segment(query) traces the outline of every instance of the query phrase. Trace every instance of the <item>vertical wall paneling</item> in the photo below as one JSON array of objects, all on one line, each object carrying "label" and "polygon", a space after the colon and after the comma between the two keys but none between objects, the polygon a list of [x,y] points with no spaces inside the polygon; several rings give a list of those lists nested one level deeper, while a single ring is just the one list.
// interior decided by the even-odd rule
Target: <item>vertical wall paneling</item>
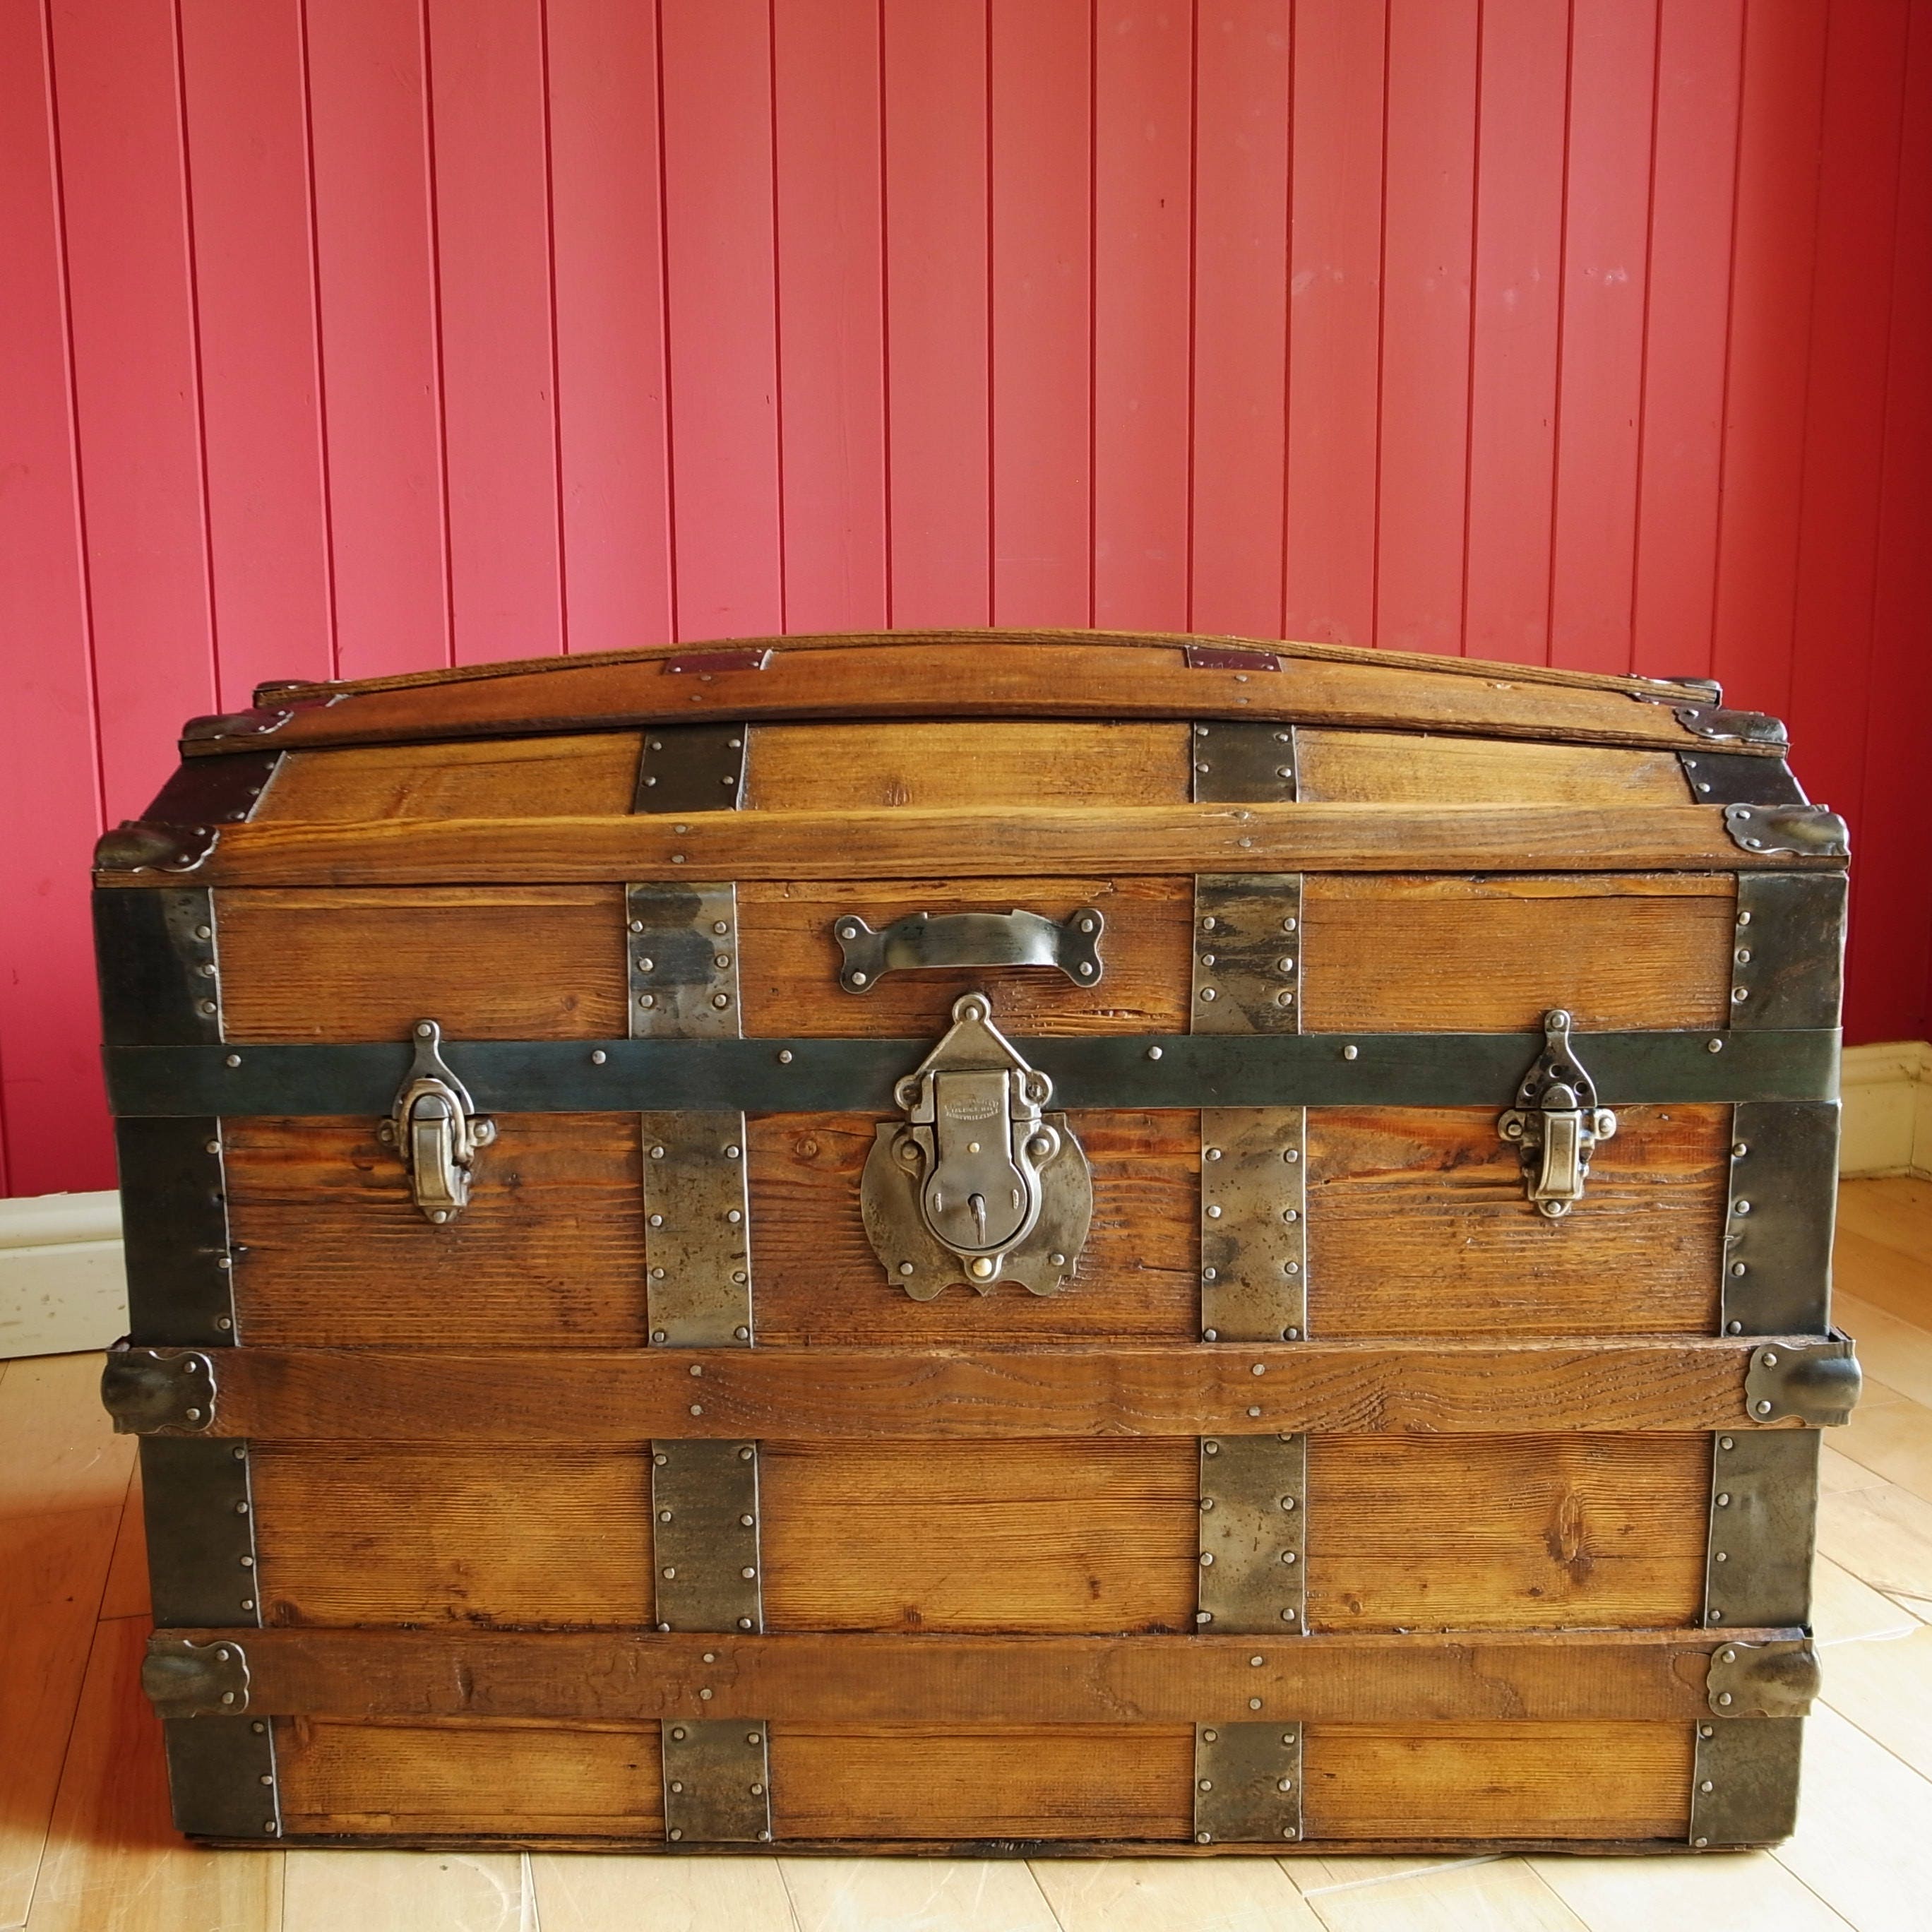
[{"label": "vertical wall paneling", "polygon": [[418,0],[333,0],[304,8],[336,646],[340,676],[380,676],[449,662],[451,650],[444,494],[442,398],[423,25]]},{"label": "vertical wall paneling", "polygon": [[653,8],[627,0],[546,0],[556,310],[559,456],[568,639],[573,651],[594,651],[662,641],[673,634],[656,17]]},{"label": "vertical wall paneling", "polygon": [[1393,0],[1389,10],[1376,640],[1385,646],[1454,652],[1462,633],[1468,444],[1473,195],[1476,154],[1479,0]]},{"label": "vertical wall paneling", "polygon": [[4,659],[5,700],[0,703],[0,818],[14,833],[0,843],[0,1192],[29,1193],[111,1185],[113,1166],[100,1095],[84,878],[98,822],[87,586],[73,434],[60,217],[47,50],[38,0],[6,0],[0,7],[0,257],[10,265],[8,298],[0,306],[0,368],[9,372],[0,406],[0,651]]},{"label": "vertical wall paneling", "polygon": [[1000,625],[1081,626],[1090,620],[1092,168],[1090,11],[1087,0],[992,0],[990,76],[992,410],[994,621]]},{"label": "vertical wall paneling", "polygon": [[1569,51],[1568,10],[1538,0],[1484,0],[1479,86],[1466,514],[1466,654],[1532,664],[1548,661],[1551,540]]},{"label": "vertical wall paneling", "polygon": [[765,633],[784,628],[779,513],[779,460],[770,50],[767,0],[662,0],[662,41],[678,626],[685,638]]},{"label": "vertical wall paneling", "polygon": [[1630,655],[1640,417],[1641,414],[1658,0],[1574,0],[1552,557],[1552,662],[1626,670]]},{"label": "vertical wall paneling", "polygon": [[1291,91],[1291,26],[1288,0],[1200,0],[1197,14],[1196,178],[1191,624],[1200,630],[1270,634],[1282,625],[1287,358],[1287,266],[1285,258],[1291,176],[1287,108]]},{"label": "vertical wall paneling", "polygon": [[52,8],[53,64],[76,409],[76,440],[87,530],[100,757],[109,820],[137,814],[173,769],[175,735],[184,715],[214,709],[218,694],[205,517],[201,415],[175,18],[170,0],[62,0]]},{"label": "vertical wall paneling", "polygon": [[884,0],[884,32],[891,622],[898,626],[987,623],[991,611],[990,516],[988,116],[988,21],[986,0]]},{"label": "vertical wall paneling", "polygon": [[299,0],[180,0],[180,25],[206,454],[208,527],[221,707],[245,707],[255,684],[268,677],[327,678],[334,670],[303,44]]},{"label": "vertical wall paneling", "polygon": [[1193,58],[1192,7],[1170,0],[1103,0],[1095,14],[1094,112],[1094,622],[1101,627],[1186,628],[1189,483]]},{"label": "vertical wall paneling", "polygon": [[1634,669],[1648,676],[1709,675],[1714,592],[1714,541],[1718,512],[1720,426],[1726,344],[1744,0],[1708,0],[1708,4],[1666,4],[1659,19],[1654,188],[1652,194],[1633,610]]},{"label": "vertical wall paneling", "polygon": [[1300,0],[1295,11],[1290,357],[1294,404],[1288,414],[1285,632],[1294,638],[1364,644],[1374,641],[1385,39],[1384,8],[1351,0]]},{"label": "vertical wall paneling", "polygon": [[454,657],[461,664],[554,652],[564,647],[542,0],[428,0],[428,63],[444,390]]},{"label": "vertical wall paneling", "polygon": [[790,0],[773,11],[773,69],[784,543],[787,626],[797,632],[881,628],[887,622],[881,55],[878,0]]}]

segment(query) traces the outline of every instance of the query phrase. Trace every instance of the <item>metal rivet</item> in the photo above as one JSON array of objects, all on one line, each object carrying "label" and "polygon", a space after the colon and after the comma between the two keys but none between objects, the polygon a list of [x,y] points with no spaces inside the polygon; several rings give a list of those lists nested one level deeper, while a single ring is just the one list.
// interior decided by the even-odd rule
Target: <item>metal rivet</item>
[{"label": "metal rivet", "polygon": [[1219,997],[1217,991],[1214,986],[1203,987],[1200,991],[1198,997],[1204,1002],[1211,1002]]},{"label": "metal rivet", "polygon": [[1724,1508],[1730,1506],[1732,1499],[1729,1492],[1720,1492],[1715,1498],[1716,1506]]},{"label": "metal rivet", "polygon": [[698,1694],[700,1700],[709,1701],[712,1699],[714,1694],[710,1688],[704,1688],[700,1690]]},{"label": "metal rivet", "polygon": [[1198,1561],[1201,1568],[1212,1567],[1216,1558],[1211,1552],[1202,1552],[1198,1556]]},{"label": "metal rivet", "polygon": [[854,986],[862,986],[868,983],[869,976],[862,970],[857,970],[852,973],[850,976],[852,982]]},{"label": "metal rivet", "polygon": [[666,1150],[663,1144],[652,1145],[650,1150],[651,1157],[654,1159],[663,1159],[665,1156]]},{"label": "metal rivet", "polygon": [[1164,1050],[1159,1046],[1150,1046],[1147,1050],[1146,1058],[1150,1060],[1157,1060],[1162,1058]]},{"label": "metal rivet", "polygon": [[1698,1735],[1702,1738],[1708,1739],[1714,1737],[1714,1726],[1706,1723],[1698,1725]]},{"label": "metal rivet", "polygon": [[1264,1708],[1263,1700],[1258,1696],[1248,1699],[1248,1707],[1252,1710],[1258,1711]]},{"label": "metal rivet", "polygon": [[[741,1568],[740,1574],[742,1578],[748,1580],[755,1578],[757,1573],[754,1567],[747,1566]],[[743,1520],[749,1522],[749,1518]]]},{"label": "metal rivet", "polygon": [[230,1054],[225,1057],[225,1064],[230,1068],[238,1067],[242,1064],[239,1054]]},{"label": "metal rivet", "polygon": [[1257,1376],[1263,1376],[1266,1372],[1265,1364],[1262,1363],[1256,1363],[1251,1365],[1250,1374]]},{"label": "metal rivet", "polygon": [[689,1366],[688,1372],[693,1377],[701,1377],[704,1372],[702,1364],[693,1364]]},{"label": "metal rivet", "polygon": [[741,1340],[748,1340],[749,1337],[749,1330],[748,1326],[740,1325],[734,1329],[734,1338]]},{"label": "metal rivet", "polygon": [[1195,1622],[1198,1625],[1204,1625],[1213,1622],[1212,1612],[1204,1610],[1198,1610],[1195,1614]]},{"label": "metal rivet", "polygon": [[1258,1419],[1263,1412],[1259,1406],[1250,1406],[1245,1412],[1250,1419]]},{"label": "metal rivet", "polygon": [[1735,1447],[1735,1438],[1729,1436],[1720,1437],[1718,1445],[1720,1449],[1726,1450],[1732,1450]]},{"label": "metal rivet", "polygon": [[723,1009],[728,1006],[730,1003],[729,994],[720,992],[712,996],[711,1003],[715,1008]]},{"label": "metal rivet", "polygon": [[1282,1330],[1282,1340],[1293,1341],[1300,1339],[1300,1330],[1297,1327],[1290,1326]]},{"label": "metal rivet", "polygon": [[603,1049],[593,1050],[590,1057],[591,1064],[602,1066],[607,1063],[608,1055]]},{"label": "metal rivet", "polygon": [[689,1408],[689,1413],[694,1417],[700,1416],[704,1413],[701,1405],[692,1404]]},{"label": "metal rivet", "polygon": [[184,1412],[187,1419],[191,1420],[197,1420],[201,1418],[202,1412],[199,1407],[191,1407],[186,1409]]},{"label": "metal rivet", "polygon": [[1706,1051],[1713,1054],[1720,1053],[1724,1049],[1724,1042],[1721,1038],[1713,1036],[1706,1041]]},{"label": "metal rivet", "polygon": [[1732,1694],[1727,1692],[1720,1692],[1718,1696],[1717,1700],[1720,1706],[1729,1706],[1734,1702]]},{"label": "metal rivet", "polygon": [[1214,1456],[1220,1453],[1220,1446],[1217,1441],[1210,1439],[1204,1441],[1202,1444],[1203,1453],[1209,1456]]},{"label": "metal rivet", "polygon": [[1707,1837],[1698,1837],[1693,1840],[1694,1846],[1697,1848],[1703,1848],[1708,1846],[1709,1841]]},{"label": "metal rivet", "polygon": [[232,1318],[225,1316],[216,1317],[215,1325],[218,1329],[225,1331],[232,1329],[233,1325]]},{"label": "metal rivet", "polygon": [[1280,1506],[1282,1510],[1292,1512],[1297,1508],[1297,1500],[1293,1496],[1285,1496],[1280,1499]]},{"label": "metal rivet", "polygon": [[1249,1660],[1250,1667],[1262,1667],[1264,1663],[1264,1658],[1260,1654],[1252,1654]]},{"label": "metal rivet", "polygon": [[1290,1148],[1284,1150],[1282,1158],[1285,1162],[1292,1164],[1298,1162],[1301,1157],[1300,1150],[1294,1148]]},{"label": "metal rivet", "polygon": [[1202,1792],[1211,1791],[1214,1788],[1212,1780],[1209,1779],[1203,1778],[1197,1780],[1197,1788]]},{"label": "metal rivet", "polygon": [[789,1049],[781,1049],[776,1056],[779,1064],[790,1064],[794,1058],[793,1052]]},{"label": "metal rivet", "polygon": [[1342,1057],[1345,1060],[1352,1061],[1358,1058],[1359,1049],[1354,1044],[1350,1044],[1345,1046],[1342,1050]]},{"label": "metal rivet", "polygon": [[638,970],[646,972],[654,970],[656,963],[653,957],[640,956],[635,960]]},{"label": "metal rivet", "polygon": [[1780,1358],[1775,1352],[1767,1348],[1762,1353],[1762,1360],[1767,1366],[1774,1366]]},{"label": "metal rivet", "polygon": [[1222,1217],[1223,1211],[1220,1204],[1210,1204],[1205,1210],[1207,1217],[1211,1219],[1218,1219]]},{"label": "metal rivet", "polygon": [[712,929],[716,935],[723,936],[730,931],[729,922],[722,920],[713,922]]},{"label": "metal rivet", "polygon": [[740,1448],[738,1452],[739,1460],[748,1461],[752,1459],[755,1453],[754,1449],[748,1445]]},{"label": "metal rivet", "polygon": [[1196,1842],[1205,1845],[1212,1842],[1212,1833],[1205,1831],[1198,1832],[1196,1835]]},{"label": "metal rivet", "polygon": [[[1219,1340],[1218,1330],[1212,1327],[1203,1329],[1203,1339],[1207,1341],[1212,1342]],[[1215,1271],[1210,1270],[1204,1271],[1206,1276],[1211,1279]]]},{"label": "metal rivet", "polygon": [[633,920],[628,922],[629,930],[634,934],[642,934],[645,929],[644,922],[640,920]]}]

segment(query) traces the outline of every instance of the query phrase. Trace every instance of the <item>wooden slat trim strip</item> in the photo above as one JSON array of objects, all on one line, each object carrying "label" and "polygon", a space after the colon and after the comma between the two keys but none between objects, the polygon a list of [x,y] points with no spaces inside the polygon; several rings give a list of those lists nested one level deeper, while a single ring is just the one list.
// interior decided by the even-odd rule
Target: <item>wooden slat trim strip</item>
[{"label": "wooden slat trim strip", "polygon": [[[940,878],[1035,875],[1168,876],[1230,871],[1350,872],[1840,870],[1844,860],[1742,849],[1728,835],[1720,807],[1442,806],[1298,804],[1271,806],[1166,805],[1132,808],[713,813],[678,818],[578,817],[249,824],[223,829],[193,875],[197,884],[293,886],[608,882],[696,879],[762,880]],[[149,867],[99,872],[102,886],[178,886],[182,874]]]},{"label": "wooden slat trim strip", "polygon": [[[1743,1394],[1750,1358],[1768,1338],[1634,1338],[1502,1342],[1310,1340],[1293,1344],[1086,1345],[1047,1348],[450,1352],[234,1348],[206,1352],[182,1378],[184,1388],[214,1384],[212,1434],[259,1439],[441,1443],[635,1443],[655,1438],[883,1440],[1127,1436],[1160,1438],[1287,1432],[1392,1433],[1678,1431],[1751,1427]],[[1796,1353],[1820,1346],[1815,1338],[1768,1338]],[[191,1352],[154,1350],[164,1366]]]},{"label": "wooden slat trim strip", "polygon": [[1706,1679],[1718,1645],[1800,1640],[1795,1628],[1730,1633],[1648,1630],[1514,1635],[1329,1634],[1286,1637],[740,1634],[282,1629],[263,1631],[165,1630],[152,1640],[160,1648],[238,1643],[248,1663],[249,1713],[356,1720],[398,1716],[624,1723],[677,1718],[945,1724],[1101,1722],[1126,1724],[1238,1721],[1270,1713],[1307,1723],[1580,1719],[1695,1720],[1710,1717]]},{"label": "wooden slat trim strip", "polygon": [[1378,662],[1380,655],[1286,660],[1280,670],[1190,668],[1180,644],[1153,650],[1111,642],[1028,642],[984,634],[922,649],[835,640],[812,651],[778,648],[766,668],[673,674],[653,662],[590,662],[420,688],[327,693],[328,700],[274,717],[301,698],[277,698],[267,712],[196,722],[182,748],[189,757],[234,749],[285,748],[494,736],[530,736],[721,716],[737,719],[890,717],[1247,718],[1366,728],[1447,730],[1492,736],[1696,750],[1711,743],[1678,721],[1669,691],[1655,704],[1634,701],[1633,689],[1496,678]]}]

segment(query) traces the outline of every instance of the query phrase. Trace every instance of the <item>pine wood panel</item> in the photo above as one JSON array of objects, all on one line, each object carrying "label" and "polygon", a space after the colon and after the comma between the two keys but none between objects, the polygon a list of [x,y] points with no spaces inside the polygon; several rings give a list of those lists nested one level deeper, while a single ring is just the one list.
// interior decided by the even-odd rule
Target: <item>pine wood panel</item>
[{"label": "pine wood panel", "polygon": [[1072,802],[1133,804],[1186,802],[1190,796],[1190,729],[1184,722],[1058,722],[1016,718],[979,722],[899,720],[885,723],[763,724],[752,728],[747,748],[746,805],[762,809],[942,808],[999,804],[1048,807]]},{"label": "pine wood panel", "polygon": [[255,820],[327,821],[621,814],[631,808],[637,778],[642,734],[632,731],[550,737],[494,740],[436,745],[356,747],[288,754],[252,818]]},{"label": "pine wood panel", "polygon": [[1132,1728],[1112,1726],[1016,1727],[935,1734],[932,1727],[904,1725],[839,1726],[774,1725],[770,1741],[774,1832],[776,1838],[1075,1839],[1176,1838],[1191,1834],[1193,1734],[1191,1727]]},{"label": "pine wood panel", "polygon": [[480,1154],[470,1204],[454,1224],[434,1228],[412,1204],[399,1157],[377,1142],[373,1120],[229,1118],[223,1135],[240,1336],[253,1344],[331,1346],[642,1346],[646,1336],[640,1140],[636,1115],[521,1114],[502,1120],[498,1141]]},{"label": "pine wood panel", "polygon": [[1735,897],[1734,881],[1722,873],[1699,877],[1310,877],[1304,885],[1303,1025],[1313,1032],[1355,1030],[1513,1030],[1540,1028],[1546,1010],[1566,1008],[1580,1029],[1718,1027],[1728,1018]]},{"label": "pine wood panel", "polygon": [[1682,1839],[1688,1826],[1694,1740],[1691,1724],[1555,1722],[1540,1724],[1450,1724],[1420,1726],[1309,1724],[1304,1744],[1304,1837],[1353,1839],[1426,1837]]},{"label": "pine wood panel", "polygon": [[1730,1108],[1720,1105],[1623,1108],[1617,1136],[1595,1150],[1584,1202],[1560,1221],[1540,1216],[1527,1203],[1518,1151],[1498,1138],[1492,1109],[1312,1108],[1308,1111],[1306,1198],[1310,1334],[1336,1337],[1712,1333],[1716,1329],[1727,1185]]},{"label": "pine wood panel", "polygon": [[1422,804],[1566,804],[1583,801],[1670,806],[1684,803],[1691,796],[1676,754],[1550,743],[1304,727],[1296,734],[1298,797],[1307,802],[1413,802]]},{"label": "pine wood panel", "polygon": [[286,1831],[431,1835],[458,1832],[535,1838],[550,1834],[626,1832],[658,1837],[663,1829],[662,1756],[656,1724],[620,1728],[526,1726],[476,1721],[343,1724],[296,1718],[278,1722],[275,1737]]},{"label": "pine wood panel", "polygon": [[284,1625],[438,1622],[539,1628],[646,1624],[654,1619],[650,1471],[646,1452],[561,1449],[508,1458],[483,1453],[263,1445],[254,1450],[250,1470],[257,1519],[262,1600],[267,1622]]},{"label": "pine wood panel", "polygon": [[614,1037],[627,1030],[622,892],[620,886],[515,885],[510,886],[222,892],[216,901],[225,1036],[239,1042],[405,1040],[416,1019],[434,1016],[449,1036],[491,1039]]},{"label": "pine wood panel", "polygon": [[[1055,1036],[1185,1030],[1190,996],[1191,880],[1107,877],[1082,878],[1022,877],[961,884],[940,877],[908,883],[850,880],[742,883],[738,889],[741,998],[746,1033],[756,1036],[936,1037],[950,1025],[952,1004],[969,990],[989,991],[999,1025],[1010,1032]],[[832,928],[841,915],[857,914],[876,931],[910,914],[1026,909],[1060,921],[1085,905],[1099,908],[1106,922],[1100,939],[1103,978],[1094,988],[1078,986],[1055,969],[983,967],[892,972],[866,994],[850,994],[837,983],[842,955]]]},{"label": "pine wood panel", "polygon": [[931,1302],[914,1302],[885,1274],[865,1235],[858,1210],[858,1178],[874,1139],[872,1116],[829,1114],[767,1117],[748,1124],[754,1309],[758,1341],[770,1346],[835,1342],[886,1347],[981,1342],[1118,1339],[1194,1340],[1198,1334],[1198,1115],[1190,1112],[1078,1115],[1072,1124],[1093,1167],[1095,1210],[1091,1234],[1074,1282],[1055,1297],[1036,1298],[1014,1282],[998,1283],[988,1294],[949,1291]]}]

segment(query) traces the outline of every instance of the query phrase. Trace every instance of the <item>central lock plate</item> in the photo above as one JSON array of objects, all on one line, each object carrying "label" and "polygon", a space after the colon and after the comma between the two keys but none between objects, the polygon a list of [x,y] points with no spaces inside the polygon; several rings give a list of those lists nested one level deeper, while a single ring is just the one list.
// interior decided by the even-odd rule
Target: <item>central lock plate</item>
[{"label": "central lock plate", "polygon": [[906,1119],[880,1123],[861,1180],[861,1208],[867,1234],[886,1273],[915,1300],[929,1300],[961,1280],[985,1293],[1003,1278],[1018,1281],[1036,1295],[1055,1293],[1074,1273],[1093,1213],[1090,1171],[1064,1114],[1046,1113],[1052,1082],[1027,1062],[992,1023],[988,996],[974,992],[955,1003],[952,1026],[916,1072],[898,1082],[894,1094]]}]

